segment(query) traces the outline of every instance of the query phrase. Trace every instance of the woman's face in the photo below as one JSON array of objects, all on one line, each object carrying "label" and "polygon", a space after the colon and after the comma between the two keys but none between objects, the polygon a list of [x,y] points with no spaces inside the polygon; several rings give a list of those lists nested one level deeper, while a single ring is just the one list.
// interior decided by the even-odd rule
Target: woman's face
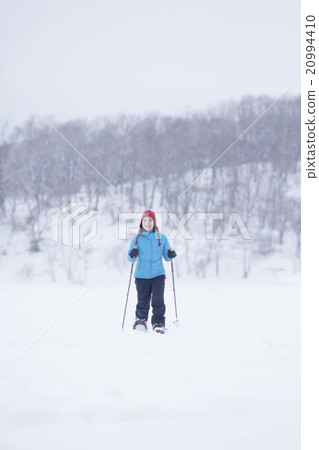
[{"label": "woman's face", "polygon": [[148,232],[152,231],[154,226],[154,222],[152,218],[150,217],[145,217],[142,222],[142,225],[145,231],[146,230]]}]

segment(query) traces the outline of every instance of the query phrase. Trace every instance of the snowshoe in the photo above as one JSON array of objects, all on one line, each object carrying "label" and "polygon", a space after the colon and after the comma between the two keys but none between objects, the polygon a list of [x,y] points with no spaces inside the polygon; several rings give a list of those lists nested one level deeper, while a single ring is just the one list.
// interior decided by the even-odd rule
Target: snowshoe
[{"label": "snowshoe", "polygon": [[153,330],[158,333],[163,334],[165,333],[165,326],[161,324],[153,324]]},{"label": "snowshoe", "polygon": [[147,322],[145,320],[141,319],[136,319],[136,321],[134,323],[133,328],[134,330],[147,331]]}]

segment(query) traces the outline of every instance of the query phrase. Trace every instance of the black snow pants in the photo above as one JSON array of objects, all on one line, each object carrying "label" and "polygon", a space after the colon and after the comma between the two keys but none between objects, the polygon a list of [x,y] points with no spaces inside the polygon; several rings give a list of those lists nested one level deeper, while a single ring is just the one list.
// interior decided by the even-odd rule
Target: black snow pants
[{"label": "black snow pants", "polygon": [[136,318],[143,319],[147,321],[150,307],[151,303],[153,312],[151,320],[152,325],[157,324],[165,326],[165,312],[166,308],[164,302],[165,275],[161,275],[154,278],[148,279],[140,278],[136,278],[135,281],[137,292],[138,302],[136,308]]}]

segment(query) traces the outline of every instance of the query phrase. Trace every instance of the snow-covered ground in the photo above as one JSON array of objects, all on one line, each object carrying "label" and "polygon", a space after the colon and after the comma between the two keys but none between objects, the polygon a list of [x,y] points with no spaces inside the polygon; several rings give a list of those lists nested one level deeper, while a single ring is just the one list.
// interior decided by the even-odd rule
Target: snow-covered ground
[{"label": "snow-covered ground", "polygon": [[[93,287],[58,283],[22,282],[2,284],[1,303],[1,373],[17,361],[1,378],[0,435],[0,450],[58,450],[152,449],[281,450],[297,450],[300,446],[300,386],[299,367],[299,281],[297,276],[269,282],[209,280],[221,296],[203,279],[179,278],[176,282],[180,326],[174,326],[174,306],[170,274],[167,270],[166,300],[168,332],[164,335],[132,331],[132,325],[136,297],[134,283],[131,291],[125,328],[122,333],[121,326],[128,278],[110,270]],[[50,328],[51,324],[73,303],[72,307]],[[32,347],[19,359],[20,355],[34,343]]]}]

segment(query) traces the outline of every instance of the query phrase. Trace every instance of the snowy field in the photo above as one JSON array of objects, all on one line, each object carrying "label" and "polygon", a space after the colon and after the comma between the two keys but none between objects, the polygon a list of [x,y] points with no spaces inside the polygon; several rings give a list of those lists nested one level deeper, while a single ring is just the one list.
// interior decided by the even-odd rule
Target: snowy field
[{"label": "snowy field", "polygon": [[[170,273],[166,276],[167,330],[165,335],[132,331],[136,295],[133,283],[124,332],[121,327],[128,278],[121,278],[110,271],[92,287],[44,334],[48,328],[90,285],[73,287],[69,284],[45,284],[26,282],[2,285],[1,306],[1,374],[16,360],[15,364],[1,377],[0,450],[58,450],[153,449],[280,450],[296,450],[300,448],[300,392],[299,361],[299,277],[258,283],[254,280],[231,282],[210,280],[224,300],[203,279],[176,279],[179,327],[174,326],[174,307]],[[40,339],[18,360],[19,356],[42,335]],[[227,303],[240,312],[241,318]],[[243,317],[256,329],[251,328]]]}]

